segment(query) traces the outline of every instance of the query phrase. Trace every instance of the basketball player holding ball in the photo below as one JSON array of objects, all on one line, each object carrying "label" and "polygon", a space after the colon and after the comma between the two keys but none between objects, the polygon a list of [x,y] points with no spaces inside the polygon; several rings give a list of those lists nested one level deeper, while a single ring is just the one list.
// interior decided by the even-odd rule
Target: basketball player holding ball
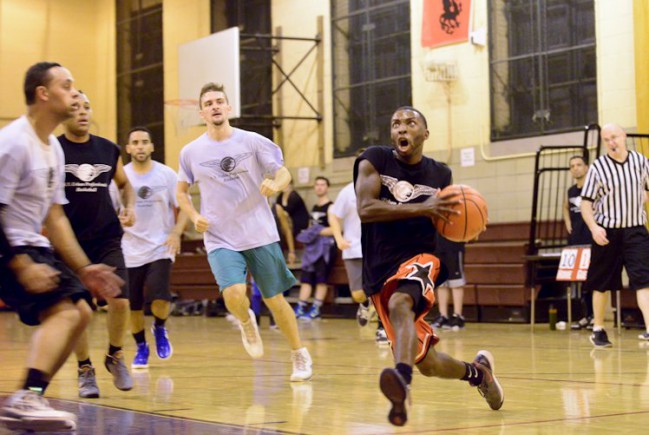
[{"label": "basketball player holding ball", "polygon": [[435,302],[434,284],[444,280],[440,261],[434,255],[437,232],[432,219],[448,220],[459,201],[452,199],[454,194],[438,195],[439,191],[452,183],[451,169],[444,164],[423,156],[423,143],[429,136],[426,119],[420,111],[407,105],[396,110],[391,118],[391,135],[392,147],[378,146],[368,148],[355,162],[354,178],[358,210],[362,225],[363,278],[364,290],[371,299],[384,326],[393,351],[396,367],[384,369],[380,376],[380,389],[391,403],[388,419],[393,425],[402,426],[407,422],[406,404],[409,400],[409,392],[414,365],[425,376],[464,380],[475,386],[493,410],[501,409],[504,399],[503,390],[494,375],[494,361],[491,352],[480,350],[472,362],[463,362],[435,350],[434,346],[439,340],[424,318]]}]

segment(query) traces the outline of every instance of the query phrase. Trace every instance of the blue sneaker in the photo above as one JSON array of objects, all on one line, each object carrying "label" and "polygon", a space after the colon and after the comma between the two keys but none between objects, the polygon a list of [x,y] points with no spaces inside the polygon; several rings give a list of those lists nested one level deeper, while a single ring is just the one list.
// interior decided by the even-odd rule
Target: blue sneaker
[{"label": "blue sneaker", "polygon": [[306,312],[305,314],[304,308],[302,305],[298,304],[295,308],[295,314],[296,318],[300,318],[305,316]]},{"label": "blue sneaker", "polygon": [[319,307],[314,305],[309,312],[305,315],[303,317],[307,319],[312,321],[315,320],[320,320],[321,318],[320,308]]},{"label": "blue sneaker", "polygon": [[154,325],[151,330],[155,337],[157,354],[160,359],[167,359],[171,357],[173,353],[173,349],[168,337],[167,333],[167,329],[163,326],[158,327]]},{"label": "blue sneaker", "polygon": [[137,351],[131,366],[135,369],[148,368],[149,349],[148,344],[145,342],[137,344]]}]

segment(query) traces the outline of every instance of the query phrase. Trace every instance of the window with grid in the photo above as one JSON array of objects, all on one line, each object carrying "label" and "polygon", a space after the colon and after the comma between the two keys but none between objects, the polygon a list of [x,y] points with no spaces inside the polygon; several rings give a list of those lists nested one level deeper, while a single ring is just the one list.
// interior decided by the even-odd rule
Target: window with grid
[{"label": "window with grid", "polygon": [[334,141],[334,157],[352,156],[360,148],[379,144],[388,145],[390,141],[390,117],[396,108],[403,105],[410,105],[412,100],[411,75],[410,0],[331,0],[332,21]]},{"label": "window with grid", "polygon": [[162,0],[116,0],[117,74],[117,135],[119,143],[126,144],[128,131],[135,126],[145,126],[152,132],[154,144],[158,144],[152,156],[157,161],[164,162],[164,82],[162,28]]},{"label": "window with grid", "polygon": [[210,0],[211,10],[211,32],[218,32],[234,26],[238,26],[241,34],[240,46],[241,117],[230,121],[232,125],[244,129],[254,131],[272,140],[274,129],[273,122],[272,97],[272,63],[273,49],[271,39],[253,37],[248,35],[271,35],[271,0]]},{"label": "window with grid", "polygon": [[491,135],[492,140],[550,134],[580,129],[587,124],[597,122],[596,60],[594,0],[489,0],[490,39]]}]

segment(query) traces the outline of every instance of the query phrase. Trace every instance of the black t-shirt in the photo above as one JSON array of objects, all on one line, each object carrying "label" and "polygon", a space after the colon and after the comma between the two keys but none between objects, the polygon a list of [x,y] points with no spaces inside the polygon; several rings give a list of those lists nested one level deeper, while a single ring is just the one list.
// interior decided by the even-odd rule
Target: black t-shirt
[{"label": "black t-shirt", "polygon": [[572,231],[568,238],[568,244],[573,245],[592,244],[592,234],[582,218],[581,211],[581,193],[582,189],[575,184],[568,189],[568,202],[570,218],[572,227]]},{"label": "black t-shirt", "polygon": [[119,220],[113,207],[109,192],[109,185],[114,176],[120,154],[119,146],[108,140],[91,134],[89,142],[83,143],[76,143],[70,141],[62,135],[58,137],[65,155],[65,170],[66,174],[65,193],[69,203],[64,206],[65,211],[78,240],[83,241],[121,237],[123,233]]},{"label": "black t-shirt", "polygon": [[[394,221],[362,223],[363,283],[365,292],[369,295],[379,293],[385,281],[397,272],[400,264],[421,253],[434,253],[436,244],[437,232],[430,218],[426,216]],[[361,160],[368,160],[381,176],[380,200],[395,204],[420,203],[452,183],[452,173],[447,165],[426,157],[414,165],[405,164],[396,158],[391,147],[377,146],[368,148],[356,161],[354,168],[354,182],[358,176],[358,167]]]},{"label": "black t-shirt", "polygon": [[294,237],[295,236],[308,227],[309,221],[309,213],[303,200],[297,192],[291,191],[288,197],[286,207],[282,203],[284,193],[280,194],[276,203],[280,205],[287,213],[291,217],[293,228],[292,228]]},{"label": "black t-shirt", "polygon": [[329,227],[328,214],[328,208],[334,203],[330,201],[322,205],[317,205],[317,204],[312,207],[311,215],[311,219],[314,224],[319,224],[325,227]]}]

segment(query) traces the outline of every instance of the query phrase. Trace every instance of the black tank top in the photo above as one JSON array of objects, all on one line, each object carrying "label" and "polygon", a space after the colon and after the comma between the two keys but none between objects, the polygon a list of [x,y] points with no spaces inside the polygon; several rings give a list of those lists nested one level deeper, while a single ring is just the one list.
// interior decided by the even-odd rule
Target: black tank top
[{"label": "black tank top", "polygon": [[571,245],[592,244],[592,234],[591,232],[583,220],[581,213],[581,193],[582,189],[575,184],[568,189],[569,212],[572,228],[572,232],[568,237],[568,244]]},{"label": "black tank top", "polygon": [[[401,263],[421,253],[434,253],[436,245],[437,232],[430,217],[417,217],[408,219],[385,222],[362,223],[363,283],[364,290],[369,295],[378,293],[387,279],[396,273]],[[452,183],[452,173],[447,165],[426,157],[414,165],[405,164],[396,158],[391,147],[377,146],[368,148],[356,161],[354,168],[354,182],[358,176],[358,166],[361,160],[368,160],[380,174],[381,183],[380,200],[395,204],[420,203]]]},{"label": "black tank top", "polygon": [[121,237],[123,232],[111,200],[108,187],[115,173],[120,152],[119,146],[108,140],[91,134],[89,142],[83,143],[70,142],[63,134],[58,137],[65,155],[65,170],[66,174],[65,193],[69,203],[65,205],[64,209],[78,240],[83,241]]},{"label": "black tank top", "polygon": [[317,204],[312,207],[311,216],[311,222],[315,224],[319,224],[325,227],[329,227],[328,214],[328,209],[333,203],[330,201],[322,205],[317,205]]}]

